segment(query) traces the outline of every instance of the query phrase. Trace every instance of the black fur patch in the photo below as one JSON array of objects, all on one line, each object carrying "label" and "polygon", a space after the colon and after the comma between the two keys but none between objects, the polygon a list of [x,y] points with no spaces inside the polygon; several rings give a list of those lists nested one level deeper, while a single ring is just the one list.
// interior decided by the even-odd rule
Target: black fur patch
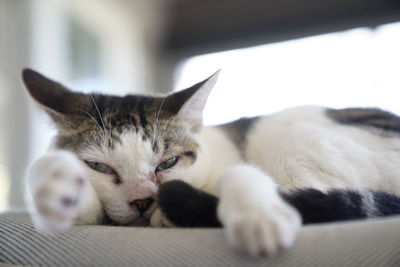
[{"label": "black fur patch", "polygon": [[162,212],[168,220],[178,226],[187,227],[219,227],[221,225],[217,218],[216,211],[218,200],[216,197],[196,189],[184,182],[175,180],[164,183],[160,187],[157,198],[157,202]]}]

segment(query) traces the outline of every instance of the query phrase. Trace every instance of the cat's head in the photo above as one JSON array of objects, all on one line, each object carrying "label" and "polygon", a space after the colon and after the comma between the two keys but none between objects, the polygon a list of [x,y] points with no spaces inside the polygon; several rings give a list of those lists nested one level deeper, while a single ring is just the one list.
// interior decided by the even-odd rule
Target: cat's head
[{"label": "cat's head", "polygon": [[217,79],[218,72],[207,79],[185,90],[170,94],[163,97],[155,96],[129,95],[123,97],[100,94],[87,94],[74,92],[34,71],[27,69],[23,71],[23,80],[31,96],[50,116],[58,129],[58,133],[54,141],[54,147],[74,152],[85,164],[88,178],[95,189],[109,218],[118,223],[129,224],[141,220],[140,215],[148,218],[154,210],[154,204],[150,207],[151,198],[155,196],[159,184],[172,179],[184,179],[194,168],[199,150],[197,135],[202,126],[202,112],[209,94]]}]

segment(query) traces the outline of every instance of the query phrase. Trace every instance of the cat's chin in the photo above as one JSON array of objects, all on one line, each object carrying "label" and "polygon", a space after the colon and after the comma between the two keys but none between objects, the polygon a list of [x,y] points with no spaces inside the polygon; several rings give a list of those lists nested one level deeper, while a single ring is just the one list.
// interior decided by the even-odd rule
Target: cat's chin
[{"label": "cat's chin", "polygon": [[143,227],[150,226],[150,219],[143,217],[138,217],[138,218],[133,221],[133,222],[128,225],[133,226]]}]

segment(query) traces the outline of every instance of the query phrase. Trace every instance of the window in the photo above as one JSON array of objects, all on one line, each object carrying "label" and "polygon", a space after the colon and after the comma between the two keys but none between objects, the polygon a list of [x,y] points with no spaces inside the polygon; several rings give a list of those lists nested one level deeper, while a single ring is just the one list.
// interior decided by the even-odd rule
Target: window
[{"label": "window", "polygon": [[105,82],[101,68],[102,64],[102,51],[101,42],[96,35],[71,18],[68,22],[68,38],[69,42],[67,54],[69,55],[68,67],[70,75],[70,81],[68,85],[75,90],[86,91],[105,91]]},{"label": "window", "polygon": [[205,124],[215,124],[229,121],[241,117],[272,113],[291,106],[312,104],[334,107],[365,106],[377,106],[400,114],[400,106],[397,101],[400,90],[400,77],[398,73],[398,62],[400,62],[400,23],[395,23],[382,26],[375,29],[368,29],[364,28],[255,47],[205,55],[191,58],[182,65],[178,81],[177,88],[184,88],[201,80],[210,75],[218,69],[222,70],[218,83],[211,95],[204,114]]}]

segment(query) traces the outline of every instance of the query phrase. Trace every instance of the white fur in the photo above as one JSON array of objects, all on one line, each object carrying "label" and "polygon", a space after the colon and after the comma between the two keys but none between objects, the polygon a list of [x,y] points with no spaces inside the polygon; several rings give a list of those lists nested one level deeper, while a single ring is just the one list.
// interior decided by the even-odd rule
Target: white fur
[{"label": "white fur", "polygon": [[[213,127],[206,127],[208,128],[203,128],[197,141],[200,145],[200,149],[198,154],[198,158],[193,166],[189,170],[185,169],[182,172],[178,177],[182,177],[182,179],[197,188],[200,188],[205,191],[215,195],[216,193],[216,183],[219,176],[230,166],[241,163],[242,161],[240,153],[235,145],[229,140],[225,134],[218,129]],[[174,171],[175,178],[176,180],[176,175]]]},{"label": "white fur", "polygon": [[[80,153],[80,157],[86,160],[90,160],[106,164],[114,169],[122,180],[122,184],[118,185],[114,184],[112,175],[97,172],[86,166],[89,178],[99,197],[102,201],[104,209],[109,217],[116,222],[123,224],[133,224],[140,215],[137,210],[128,204],[137,199],[145,199],[149,197],[154,197],[157,189],[154,171],[161,157],[161,153],[155,155],[152,150],[150,140],[143,141],[141,134],[133,131],[129,131],[123,133],[120,137],[121,142],[116,142],[114,148],[110,149],[106,144],[100,147],[92,146],[86,150]],[[147,213],[146,216],[151,216]]]},{"label": "white fur", "polygon": [[400,166],[400,139],[380,136],[365,129],[337,124],[325,116],[323,107],[305,106],[293,108],[262,118],[253,129],[248,137],[248,144],[245,152],[247,160],[257,165],[273,177],[275,182],[285,189],[305,187],[310,187],[322,190],[326,190],[333,187],[338,188],[343,188],[383,190],[392,193],[400,194],[400,182],[398,175],[397,166]]}]

